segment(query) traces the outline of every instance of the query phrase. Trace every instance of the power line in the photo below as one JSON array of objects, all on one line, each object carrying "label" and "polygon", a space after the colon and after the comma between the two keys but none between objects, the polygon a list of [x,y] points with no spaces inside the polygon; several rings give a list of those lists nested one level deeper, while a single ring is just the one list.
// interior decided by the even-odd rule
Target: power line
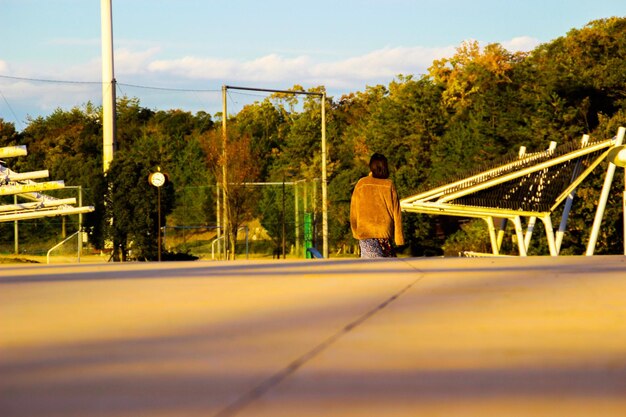
[{"label": "power line", "polygon": [[241,92],[228,90],[228,94],[230,95],[231,93],[234,94],[253,97],[266,98],[270,96],[267,94],[263,94],[245,93]]},{"label": "power line", "polygon": [[45,79],[41,79],[22,77],[10,76],[4,75],[0,75],[0,78],[18,80],[23,81],[44,82],[48,83],[67,84],[102,84],[101,82],[87,81],[77,81],[59,80]]},{"label": "power line", "polygon": [[[0,75],[0,78],[25,81],[65,84],[102,84],[102,82],[96,81],[86,81],[64,80],[45,79],[25,77],[21,77],[4,75]],[[134,88],[156,90],[182,92],[219,92],[219,89],[189,89],[173,88],[153,86],[138,85],[134,84],[116,82],[116,85]]]},{"label": "power line", "polygon": [[135,88],[146,89],[166,91],[185,92],[219,92],[222,90],[214,89],[192,89],[170,88],[163,87],[145,86],[132,84],[122,83],[117,82],[116,85],[118,85]]},{"label": "power line", "polygon": [[250,91],[264,92],[271,93],[278,93],[296,95],[313,95],[322,97],[323,93],[292,90],[286,90],[270,89],[251,87],[229,86],[227,84],[226,89],[232,90],[233,89],[237,90]]}]

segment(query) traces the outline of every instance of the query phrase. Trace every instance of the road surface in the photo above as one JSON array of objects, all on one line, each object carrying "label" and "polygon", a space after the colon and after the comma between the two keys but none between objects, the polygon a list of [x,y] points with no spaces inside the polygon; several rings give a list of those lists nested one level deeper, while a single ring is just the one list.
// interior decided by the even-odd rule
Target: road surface
[{"label": "road surface", "polygon": [[202,416],[228,417],[479,416],[626,416],[626,256],[598,256],[594,257],[462,258],[407,258],[388,260],[316,260],[47,265],[0,265],[0,417],[47,416],[61,417]]}]

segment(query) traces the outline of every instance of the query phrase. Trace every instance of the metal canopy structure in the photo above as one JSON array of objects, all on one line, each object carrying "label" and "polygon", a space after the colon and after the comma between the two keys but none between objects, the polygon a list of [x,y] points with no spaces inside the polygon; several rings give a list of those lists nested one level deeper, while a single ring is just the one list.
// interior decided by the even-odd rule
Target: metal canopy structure
[{"label": "metal canopy structure", "polygon": [[[490,256],[499,255],[506,223],[509,219],[514,224],[520,256],[526,257],[536,219],[541,220],[545,227],[550,255],[558,256],[569,213],[576,189],[593,170],[609,155],[610,151],[622,145],[625,129],[620,128],[616,137],[593,142],[586,134],[579,143],[573,142],[557,148],[553,141],[548,150],[535,153],[526,153],[525,148],[521,148],[518,157],[472,175],[431,189],[401,200],[401,209],[406,212],[482,218],[487,224],[492,250]],[[610,161],[586,253],[592,256],[616,166]],[[552,224],[551,215],[564,203],[560,226],[555,234]],[[501,220],[500,230],[496,232],[495,220]],[[524,232],[522,218],[527,218],[527,228]],[[624,196],[626,208],[626,191]]]},{"label": "metal canopy structure", "polygon": [[[14,195],[15,204],[0,204],[0,222],[16,221],[46,217],[89,213],[94,210],[94,206],[73,207],[76,202],[75,198],[58,199],[41,193],[43,191],[65,188],[64,181],[36,182],[32,179],[47,178],[49,174],[47,170],[22,173],[18,173],[8,168],[3,161],[0,161],[0,196]],[[0,148],[0,158],[6,158],[27,155],[26,145]],[[28,201],[23,203],[17,203],[17,197]]]}]

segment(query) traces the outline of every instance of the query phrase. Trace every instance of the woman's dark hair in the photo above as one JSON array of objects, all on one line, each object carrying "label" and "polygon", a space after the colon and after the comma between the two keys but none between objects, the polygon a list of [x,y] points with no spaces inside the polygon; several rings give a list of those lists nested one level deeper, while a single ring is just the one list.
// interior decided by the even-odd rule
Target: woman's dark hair
[{"label": "woman's dark hair", "polygon": [[383,155],[378,153],[374,153],[371,158],[369,164],[370,170],[374,178],[387,179],[389,176],[388,162],[386,157]]}]

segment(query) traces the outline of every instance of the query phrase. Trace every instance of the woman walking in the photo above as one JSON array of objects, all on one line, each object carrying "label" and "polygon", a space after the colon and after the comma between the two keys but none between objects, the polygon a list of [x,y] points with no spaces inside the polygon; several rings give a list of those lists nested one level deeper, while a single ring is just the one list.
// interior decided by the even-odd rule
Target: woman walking
[{"label": "woman walking", "polygon": [[370,159],[369,167],[371,171],[369,175],[360,179],[357,183],[351,198],[350,217],[351,227],[354,238],[358,239],[362,258],[395,257],[392,240],[399,246],[404,244],[400,206],[396,190],[389,176],[388,162],[384,155],[376,153]]}]

